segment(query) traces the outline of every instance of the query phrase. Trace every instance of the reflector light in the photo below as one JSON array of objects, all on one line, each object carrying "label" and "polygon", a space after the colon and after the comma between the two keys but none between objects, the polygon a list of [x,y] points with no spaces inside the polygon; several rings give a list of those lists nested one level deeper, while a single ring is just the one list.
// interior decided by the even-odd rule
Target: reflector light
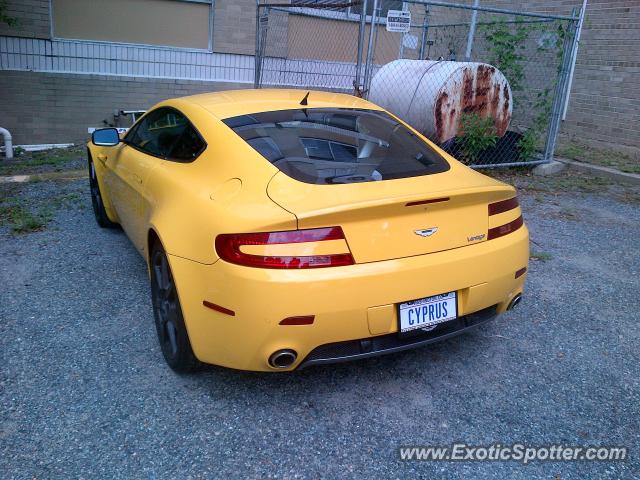
[{"label": "reflector light", "polygon": [[205,300],[203,300],[203,306],[204,306],[211,309],[231,316],[235,316],[235,312],[231,310],[221,306]]},{"label": "reflector light", "polygon": [[519,204],[517,197],[513,197],[513,198],[493,203],[488,205],[488,212],[489,216],[495,215],[517,208]]},{"label": "reflector light", "polygon": [[516,279],[525,274],[528,268],[524,267],[515,272],[515,277]]},{"label": "reflector light", "polygon": [[289,317],[284,319],[279,322],[280,325],[308,325],[313,324],[315,318],[312,314],[311,316],[301,316]]},{"label": "reflector light", "polygon": [[521,215],[518,218],[508,223],[488,230],[487,240],[495,239],[513,232],[520,228],[523,224],[523,219]]},{"label": "reflector light", "polygon": [[248,254],[241,251],[241,246],[256,245],[289,244],[335,240],[346,240],[341,227],[329,227],[313,229],[273,232],[248,233],[240,234],[222,234],[217,236],[215,242],[216,251],[223,260],[240,265],[262,268],[287,269],[319,268],[326,267],[351,265],[355,263],[351,253],[304,256],[268,256]]}]

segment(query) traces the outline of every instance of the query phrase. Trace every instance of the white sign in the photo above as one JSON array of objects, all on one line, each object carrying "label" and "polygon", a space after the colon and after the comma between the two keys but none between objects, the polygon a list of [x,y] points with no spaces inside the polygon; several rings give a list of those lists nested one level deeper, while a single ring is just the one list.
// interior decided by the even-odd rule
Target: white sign
[{"label": "white sign", "polygon": [[405,33],[409,32],[410,28],[411,20],[411,14],[409,11],[393,10],[388,10],[386,24],[386,30],[389,32],[394,32]]}]

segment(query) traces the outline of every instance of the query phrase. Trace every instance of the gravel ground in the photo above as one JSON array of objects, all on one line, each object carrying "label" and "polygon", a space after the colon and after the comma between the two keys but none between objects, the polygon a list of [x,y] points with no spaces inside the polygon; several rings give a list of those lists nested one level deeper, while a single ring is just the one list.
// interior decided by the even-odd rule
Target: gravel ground
[{"label": "gravel ground", "polygon": [[[28,202],[42,202],[57,194],[79,200],[58,210],[47,230],[18,236],[0,228],[0,326],[1,378],[0,470],[3,478],[297,478],[518,478],[529,479],[640,478],[638,454],[640,406],[638,301],[640,260],[640,214],[637,205],[590,193],[557,194],[528,191],[521,197],[537,258],[531,263],[526,297],[521,306],[476,332],[417,350],[348,364],[310,368],[293,374],[246,373],[213,367],[189,376],[178,376],[165,366],[156,341],[145,264],[121,232],[101,230],[94,224],[85,180],[60,184],[41,183],[24,186],[21,196]],[[525,466],[514,462],[399,462],[399,445],[444,445],[455,441],[471,444],[496,443],[618,445],[629,446],[631,458],[625,462],[565,463],[536,462]]]}]

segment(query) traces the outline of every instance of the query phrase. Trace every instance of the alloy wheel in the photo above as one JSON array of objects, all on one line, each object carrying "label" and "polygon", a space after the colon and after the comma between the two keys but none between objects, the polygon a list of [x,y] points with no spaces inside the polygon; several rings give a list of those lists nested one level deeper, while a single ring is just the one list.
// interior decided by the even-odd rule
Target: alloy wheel
[{"label": "alloy wheel", "polygon": [[175,285],[166,256],[161,250],[156,250],[153,255],[152,264],[153,272],[152,287],[154,308],[155,310],[158,334],[162,350],[165,355],[171,358],[175,358],[178,354],[178,346],[179,304]]}]

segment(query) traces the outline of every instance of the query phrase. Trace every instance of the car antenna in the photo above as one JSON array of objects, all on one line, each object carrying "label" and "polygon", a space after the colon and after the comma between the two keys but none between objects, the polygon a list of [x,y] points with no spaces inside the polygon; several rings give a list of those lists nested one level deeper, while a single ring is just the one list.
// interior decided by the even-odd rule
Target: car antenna
[{"label": "car antenna", "polygon": [[300,104],[300,105],[304,106],[308,105],[308,99],[310,92],[309,90],[301,101]]}]

